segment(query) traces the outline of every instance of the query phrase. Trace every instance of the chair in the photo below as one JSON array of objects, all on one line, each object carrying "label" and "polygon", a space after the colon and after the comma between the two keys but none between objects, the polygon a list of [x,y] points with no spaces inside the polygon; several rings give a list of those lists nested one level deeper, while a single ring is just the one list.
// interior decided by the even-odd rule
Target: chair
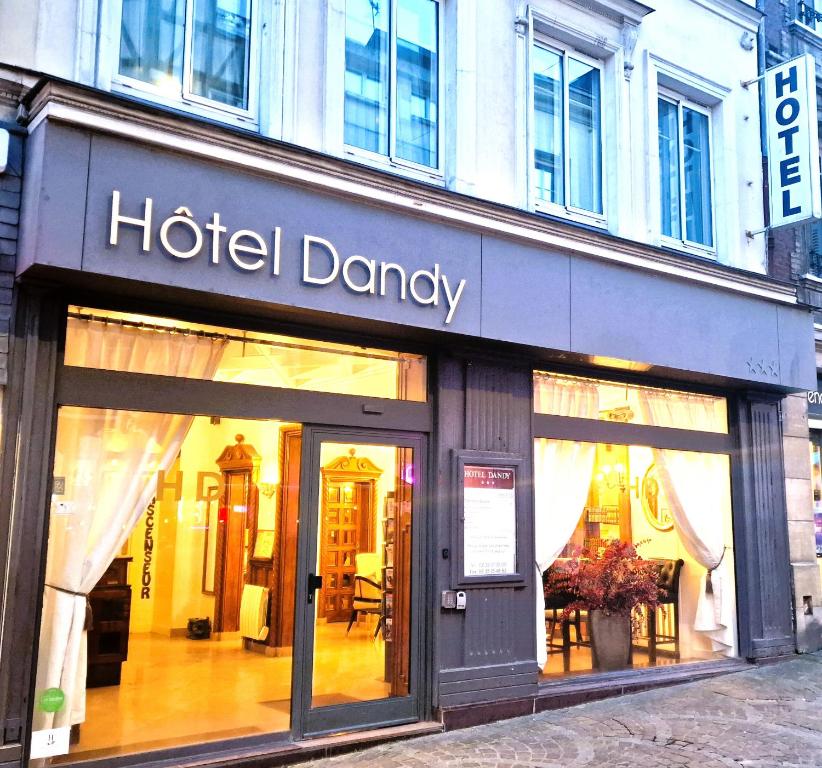
[{"label": "chair", "polygon": [[346,631],[348,633],[360,614],[371,614],[380,616],[373,638],[376,638],[383,627],[384,620],[383,609],[383,591],[379,581],[378,573],[381,563],[380,555],[376,553],[360,553],[355,556],[354,594],[352,600],[352,611]]},{"label": "chair", "polygon": [[[580,646],[585,644],[581,630],[581,615],[579,610],[575,610],[572,618],[566,619],[561,618],[561,611],[574,600],[574,595],[568,591],[560,588],[548,587],[552,568],[548,568],[543,575],[543,582],[545,598],[545,618],[548,623],[546,645],[549,653],[553,650],[562,650],[564,671],[568,672],[570,668],[570,653],[572,646]],[[553,635],[558,622],[561,630],[561,643],[558,645],[553,642]],[[572,624],[575,629],[576,641],[572,642],[570,636],[570,628]]]},{"label": "chair", "polygon": [[672,606],[673,614],[673,634],[658,633],[657,610],[648,610],[648,651],[649,663],[655,663],[657,656],[657,645],[674,643],[674,658],[680,659],[679,612],[679,584],[684,560],[661,559],[652,561],[659,567],[659,586],[663,593],[659,601],[660,606]]}]

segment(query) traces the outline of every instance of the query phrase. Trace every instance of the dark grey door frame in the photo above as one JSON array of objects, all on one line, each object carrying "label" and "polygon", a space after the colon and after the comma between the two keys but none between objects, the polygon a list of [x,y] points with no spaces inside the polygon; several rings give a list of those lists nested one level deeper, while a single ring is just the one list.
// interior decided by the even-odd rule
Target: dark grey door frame
[{"label": "dark grey door frame", "polygon": [[3,454],[0,480],[5,491],[0,496],[0,553],[8,578],[3,590],[8,598],[2,606],[3,633],[0,660],[6,660],[0,667],[0,711],[2,715],[0,742],[17,746],[3,747],[2,757],[27,762],[30,742],[30,730],[43,589],[48,519],[43,513],[48,504],[55,423],[54,387],[59,331],[60,313],[46,291],[32,290],[23,302],[17,294],[11,338],[9,383],[3,409]]},{"label": "dark grey door frame", "polygon": [[[429,597],[424,578],[428,548],[427,516],[427,437],[420,433],[304,425],[302,443],[299,548],[296,581],[296,605],[292,699],[292,730],[300,737],[413,722],[424,718],[426,713],[428,671],[425,651]],[[323,442],[361,443],[413,448],[415,487],[412,502],[412,547],[411,570],[409,696],[311,709],[315,605],[308,603],[308,576],[316,564],[320,501],[320,449]]]}]

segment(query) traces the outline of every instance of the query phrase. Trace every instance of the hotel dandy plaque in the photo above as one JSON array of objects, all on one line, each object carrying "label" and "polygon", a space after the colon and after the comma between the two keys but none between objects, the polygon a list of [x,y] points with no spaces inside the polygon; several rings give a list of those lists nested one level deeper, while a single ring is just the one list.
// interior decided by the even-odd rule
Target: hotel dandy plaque
[{"label": "hotel dandy plaque", "polygon": [[517,574],[516,529],[516,469],[512,467],[472,464],[464,464],[463,470],[463,576],[468,577]]}]

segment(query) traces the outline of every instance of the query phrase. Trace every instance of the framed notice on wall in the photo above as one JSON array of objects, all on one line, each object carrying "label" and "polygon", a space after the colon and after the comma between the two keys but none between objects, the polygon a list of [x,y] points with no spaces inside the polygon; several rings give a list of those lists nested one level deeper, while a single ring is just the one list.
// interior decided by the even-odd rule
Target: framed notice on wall
[{"label": "framed notice on wall", "polygon": [[455,471],[458,488],[459,509],[457,534],[458,548],[457,558],[458,566],[457,580],[460,584],[522,581],[522,525],[518,518],[525,512],[521,500],[523,461],[519,455],[466,451],[455,453]]},{"label": "framed notice on wall", "polygon": [[478,464],[464,464],[463,469],[463,554],[464,576],[469,577],[512,574],[517,572],[516,543],[516,527],[515,468]]}]

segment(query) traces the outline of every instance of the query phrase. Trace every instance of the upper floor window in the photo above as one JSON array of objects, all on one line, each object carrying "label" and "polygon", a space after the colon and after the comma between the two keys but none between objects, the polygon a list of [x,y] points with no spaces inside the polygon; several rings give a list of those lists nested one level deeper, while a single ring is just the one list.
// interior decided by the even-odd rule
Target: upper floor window
[{"label": "upper floor window", "polygon": [[345,59],[344,141],[346,145],[400,161],[430,168],[439,167],[439,5],[437,0],[346,0]]},{"label": "upper floor window", "polygon": [[658,127],[661,217],[661,234],[666,237],[705,247],[714,248],[712,201],[710,115],[705,109],[673,97],[659,96],[658,101]]},{"label": "upper floor window", "polygon": [[131,81],[165,96],[244,113],[250,111],[252,59],[252,0],[122,0],[119,49],[119,76],[127,82]]},{"label": "upper floor window", "polygon": [[598,65],[577,56],[536,43],[533,48],[533,112],[534,189],[537,205],[541,202],[563,206],[569,209],[603,215],[602,86],[602,70]]},{"label": "upper floor window", "polygon": [[820,22],[822,22],[822,0],[801,0],[797,5],[797,19],[812,29],[820,29]]}]

